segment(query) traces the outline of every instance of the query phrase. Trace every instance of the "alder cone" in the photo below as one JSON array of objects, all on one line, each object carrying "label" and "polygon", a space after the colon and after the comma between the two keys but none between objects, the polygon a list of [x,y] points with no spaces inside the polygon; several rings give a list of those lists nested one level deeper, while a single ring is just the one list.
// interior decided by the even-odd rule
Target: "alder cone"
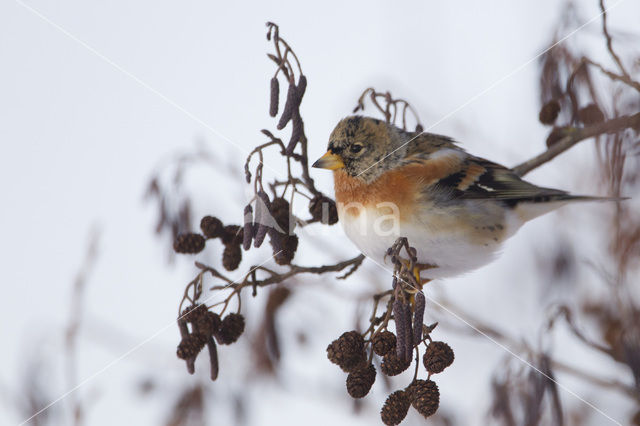
[{"label": "alder cone", "polygon": [[173,246],[174,250],[178,253],[187,254],[196,254],[200,252],[204,249],[205,245],[205,240],[203,236],[199,234],[193,233],[187,233],[178,235],[175,240]]},{"label": "alder cone", "polygon": [[215,335],[217,341],[221,344],[231,344],[238,340],[238,339],[243,332],[245,327],[245,320],[242,314],[232,313],[224,317],[216,334]]},{"label": "alder cone", "polygon": [[577,114],[577,117],[579,121],[588,126],[596,124],[603,122],[605,118],[603,113],[597,105],[592,103],[580,109]]},{"label": "alder cone", "polygon": [[347,391],[352,398],[362,398],[367,395],[375,381],[376,376],[376,372],[375,368],[372,364],[368,364],[353,371],[348,375],[346,382]]},{"label": "alder cone", "polygon": [[193,358],[199,354],[199,353],[204,347],[207,341],[207,339],[204,335],[197,333],[187,335],[183,338],[178,346],[176,353],[178,358],[185,359]]},{"label": "alder cone", "polygon": [[386,426],[394,426],[400,424],[406,416],[411,403],[407,392],[402,390],[398,390],[389,395],[382,408],[381,413],[381,419]]},{"label": "alder cone", "polygon": [[374,352],[379,356],[383,356],[387,355],[390,351],[395,350],[396,340],[396,336],[392,332],[388,331],[383,331],[373,336],[372,343]]},{"label": "alder cone", "polygon": [[436,374],[441,372],[453,363],[454,359],[454,353],[450,346],[447,343],[439,341],[432,341],[428,346],[423,356],[423,363],[426,369],[429,373]]},{"label": "alder cone", "polygon": [[548,125],[552,125],[556,120],[558,116],[561,109],[559,103],[555,100],[551,100],[543,105],[539,113],[539,121],[544,124]]},{"label": "alder cone", "polygon": [[200,222],[200,226],[204,236],[207,238],[212,239],[217,238],[222,236],[224,227],[222,223],[218,218],[210,216],[204,216]]},{"label": "alder cone", "polygon": [[381,365],[381,370],[385,375],[390,376],[395,376],[405,371],[411,364],[411,360],[406,361],[399,358],[394,350],[383,357],[383,361]]},{"label": "alder cone", "polygon": [[227,244],[223,252],[222,263],[226,270],[231,271],[237,269],[242,259],[242,252],[240,244]]},{"label": "alder cone", "polygon": [[[336,204],[334,200],[323,195],[320,195],[313,198],[310,202],[309,207],[309,211],[313,219],[313,220],[332,225],[338,222],[338,216]],[[326,207],[327,217],[324,217],[325,205]]]},{"label": "alder cone", "polygon": [[364,350],[364,339],[356,330],[343,333],[340,337],[329,344],[327,348],[327,356],[330,361],[339,366],[344,372],[351,372],[358,368],[366,359],[366,354]]},{"label": "alder cone", "polygon": [[440,397],[439,390],[435,382],[428,380],[415,380],[407,389],[413,407],[422,415],[426,418],[434,414],[437,410],[439,406],[439,399]]}]

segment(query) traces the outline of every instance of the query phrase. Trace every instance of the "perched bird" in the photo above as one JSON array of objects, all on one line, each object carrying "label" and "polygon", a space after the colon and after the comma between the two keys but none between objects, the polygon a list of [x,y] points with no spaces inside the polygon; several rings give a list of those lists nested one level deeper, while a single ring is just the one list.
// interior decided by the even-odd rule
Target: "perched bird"
[{"label": "perched bird", "polygon": [[508,168],[468,153],[448,137],[434,134],[406,132],[395,126],[373,118],[352,116],[341,120],[331,134],[327,153],[314,163],[313,167],[333,170],[335,191],[339,219],[347,235],[364,254],[379,262],[385,262],[386,251],[400,237],[407,237],[410,245],[417,248],[420,277],[425,280],[453,276],[483,266],[494,259],[503,242],[517,231],[525,222],[572,201],[613,200],[609,198],[572,195],[564,191],[540,187],[525,181]]}]

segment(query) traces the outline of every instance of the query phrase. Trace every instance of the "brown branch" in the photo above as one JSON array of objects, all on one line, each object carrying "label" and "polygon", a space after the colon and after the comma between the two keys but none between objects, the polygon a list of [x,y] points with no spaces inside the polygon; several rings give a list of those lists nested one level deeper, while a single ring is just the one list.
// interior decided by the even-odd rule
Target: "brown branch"
[{"label": "brown branch", "polygon": [[[291,265],[289,271],[282,274],[279,274],[269,270],[272,275],[268,278],[256,282],[255,285],[262,287],[268,285],[281,282],[295,275],[306,273],[321,274],[329,272],[340,272],[351,266],[357,268],[364,260],[365,256],[361,254],[351,259],[334,264],[314,267],[310,267],[294,265]],[[258,270],[263,269],[267,270],[265,268],[257,268]]]},{"label": "brown branch", "polygon": [[618,117],[584,128],[565,128],[567,134],[543,153],[514,167],[513,170],[518,176],[523,176],[532,170],[550,161],[579,142],[586,139],[604,134],[612,134],[630,128],[640,128],[640,113]]},{"label": "brown branch", "polygon": [[[318,266],[302,266],[291,264],[287,272],[279,273],[262,266],[252,267],[250,271],[242,281],[224,286],[217,286],[211,287],[211,290],[220,290],[226,288],[231,288],[238,291],[244,287],[249,285],[257,287],[262,287],[283,282],[283,281],[296,275],[305,273],[322,274],[329,272],[340,272],[350,267],[347,277],[356,270],[361,264],[366,256],[361,254],[353,258],[334,264]],[[214,269],[199,262],[195,262],[196,267],[210,272],[215,275],[220,276],[222,275]],[[251,278],[256,271],[262,271],[268,273],[269,277],[259,280]],[[346,275],[338,278],[345,279]]]},{"label": "brown branch", "polygon": [[[407,131],[407,122],[406,117],[407,111],[410,111],[416,122],[416,131],[422,131],[423,127],[417,112],[409,102],[404,99],[398,98],[393,98],[390,92],[378,92],[372,87],[367,87],[360,96],[354,109],[353,112],[364,111],[366,107],[365,102],[365,98],[369,95],[370,100],[375,107],[384,117],[386,122],[391,124],[398,125],[397,121],[398,115],[398,108],[401,107],[402,129]],[[381,99],[383,103],[383,105],[377,100]],[[390,111],[393,107],[393,113]]]},{"label": "brown branch", "polygon": [[620,75],[608,70],[601,65],[587,58],[583,58],[583,61],[588,64],[594,66],[600,70],[604,74],[613,80],[619,81],[628,85],[639,91],[640,91],[640,83],[632,79],[629,75],[625,74],[624,75]]},{"label": "brown branch", "polygon": [[[82,316],[83,301],[85,290],[89,275],[94,269],[97,258],[97,249],[99,241],[99,232],[95,227],[91,232],[89,243],[82,266],[77,275],[74,282],[71,302],[70,319],[65,331],[66,355],[66,374],[69,388],[71,388],[77,385],[77,370],[78,366],[77,351],[77,346],[78,334],[80,329]],[[83,406],[78,397],[74,394],[71,401],[71,416],[74,425],[78,426],[82,424],[84,419]]]},{"label": "brown branch", "polygon": [[640,401],[640,396],[636,388],[616,380],[611,380],[597,376],[587,371],[582,370],[572,366],[569,364],[556,360],[550,359],[551,364],[555,369],[566,373],[589,382],[595,385],[619,391],[623,393],[637,401]]},{"label": "brown branch", "polygon": [[607,10],[604,4],[604,0],[600,0],[599,3],[602,14],[602,30],[606,40],[607,49],[620,70],[627,79],[629,76],[620,58],[615,52],[613,48],[612,42],[612,38],[608,32],[607,23]]},{"label": "brown branch", "polygon": [[567,305],[559,305],[550,317],[547,324],[548,330],[552,328],[556,319],[560,317],[564,318],[572,333],[586,345],[605,354],[606,355],[614,359],[616,358],[615,351],[611,348],[596,342],[587,337],[577,325],[573,318],[573,314]]}]

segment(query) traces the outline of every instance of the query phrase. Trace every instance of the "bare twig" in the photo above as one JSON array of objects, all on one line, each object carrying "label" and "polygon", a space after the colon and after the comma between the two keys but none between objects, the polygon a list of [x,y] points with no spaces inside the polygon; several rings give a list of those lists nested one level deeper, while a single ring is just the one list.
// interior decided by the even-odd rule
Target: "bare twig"
[{"label": "bare twig", "polygon": [[[97,257],[97,250],[99,239],[99,232],[94,228],[90,234],[88,247],[81,267],[75,279],[73,287],[69,322],[65,331],[66,353],[66,374],[69,388],[74,388],[77,384],[77,370],[78,366],[77,353],[77,338],[81,323],[84,292],[89,275],[92,271],[95,265]],[[83,423],[83,408],[76,394],[70,395],[71,401],[71,416],[74,425],[78,426]]]},{"label": "bare twig", "polygon": [[[372,87],[365,89],[359,98],[356,106],[352,112],[364,111],[366,107],[365,100],[368,94],[371,102],[379,112],[383,115],[386,122],[402,127],[403,130],[408,130],[407,125],[407,111],[411,112],[416,123],[416,131],[421,132],[423,128],[417,112],[409,102],[400,98],[394,98],[389,91],[385,92],[378,92]],[[398,124],[398,118],[402,119]]]},{"label": "bare twig", "polygon": [[640,113],[618,117],[584,128],[569,128],[565,129],[566,135],[556,143],[541,154],[514,167],[513,171],[520,176],[523,176],[532,170],[550,161],[579,142],[586,139],[600,135],[616,133],[626,129],[635,128],[640,128]]},{"label": "bare twig", "polygon": [[607,10],[604,4],[604,0],[599,0],[599,4],[602,15],[602,30],[606,40],[607,48],[610,54],[620,70],[625,77],[629,78],[629,75],[626,70],[620,58],[616,53],[613,48],[612,42],[612,38],[608,32],[607,23]]},{"label": "bare twig", "polygon": [[[246,276],[244,280],[225,286],[214,286],[209,289],[214,290],[220,290],[225,288],[229,288],[238,291],[247,286],[264,287],[273,284],[278,284],[296,275],[305,273],[322,274],[329,272],[340,272],[348,268],[353,268],[357,269],[361,264],[365,257],[364,255],[359,255],[351,259],[334,264],[318,266],[301,266],[293,264],[289,265],[288,270],[282,273],[278,273],[268,268],[261,266],[249,268],[253,271],[262,271],[269,274],[268,278],[260,279],[254,279],[255,275],[251,273]],[[198,268],[209,272],[218,277],[223,276],[215,269],[200,262],[194,263]],[[349,274],[353,273],[354,269],[350,269]]]},{"label": "bare twig", "polygon": [[584,62],[597,68],[604,74],[608,77],[613,80],[619,81],[630,86],[639,91],[640,91],[640,83],[634,80],[628,75],[620,75],[606,69],[602,65],[591,60],[587,58],[583,58]]}]

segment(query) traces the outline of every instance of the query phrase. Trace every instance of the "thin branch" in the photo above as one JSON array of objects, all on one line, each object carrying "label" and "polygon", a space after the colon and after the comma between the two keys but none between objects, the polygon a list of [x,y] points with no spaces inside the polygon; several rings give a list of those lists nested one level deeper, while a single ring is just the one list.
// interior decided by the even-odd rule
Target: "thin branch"
[{"label": "thin branch", "polygon": [[[77,346],[78,334],[81,326],[83,301],[86,286],[89,276],[94,269],[97,258],[97,249],[99,242],[99,231],[95,227],[91,232],[88,246],[82,266],[75,279],[72,294],[70,319],[65,331],[66,355],[66,374],[69,388],[77,385],[77,371],[78,367],[77,350]],[[73,395],[71,402],[71,416],[74,425],[78,426],[83,424],[83,407],[77,395]]]},{"label": "thin branch", "polygon": [[[340,272],[350,267],[349,275],[360,266],[366,256],[359,255],[355,257],[335,264],[316,266],[302,266],[291,264],[287,272],[279,273],[265,267],[261,266],[250,268],[254,271],[262,271],[268,273],[268,277],[260,280],[254,279],[255,274],[248,274],[243,281],[233,284],[225,286],[214,286],[209,290],[220,290],[224,288],[231,288],[235,291],[239,291],[244,287],[248,285],[258,287],[262,287],[283,282],[283,281],[296,275],[305,273],[322,274],[329,272]],[[220,275],[215,269],[196,261],[196,266],[201,269]],[[347,278],[344,276],[338,278]]]},{"label": "thin branch", "polygon": [[554,144],[541,154],[514,167],[513,170],[518,176],[523,176],[532,170],[550,161],[579,142],[586,139],[604,134],[612,134],[630,128],[640,128],[640,113],[618,117],[584,128],[565,128],[567,135]]},{"label": "thin branch", "polygon": [[604,4],[604,0],[599,0],[600,7],[602,14],[602,28],[606,41],[607,48],[610,54],[620,70],[627,79],[629,75],[623,65],[620,58],[615,52],[612,45],[612,38],[608,32],[607,23],[607,10]]},{"label": "thin branch", "polygon": [[600,70],[604,74],[613,80],[619,81],[628,85],[639,91],[640,91],[640,83],[634,80],[628,75],[620,75],[608,70],[601,65],[587,58],[583,58],[583,61],[588,64],[594,66]]}]

